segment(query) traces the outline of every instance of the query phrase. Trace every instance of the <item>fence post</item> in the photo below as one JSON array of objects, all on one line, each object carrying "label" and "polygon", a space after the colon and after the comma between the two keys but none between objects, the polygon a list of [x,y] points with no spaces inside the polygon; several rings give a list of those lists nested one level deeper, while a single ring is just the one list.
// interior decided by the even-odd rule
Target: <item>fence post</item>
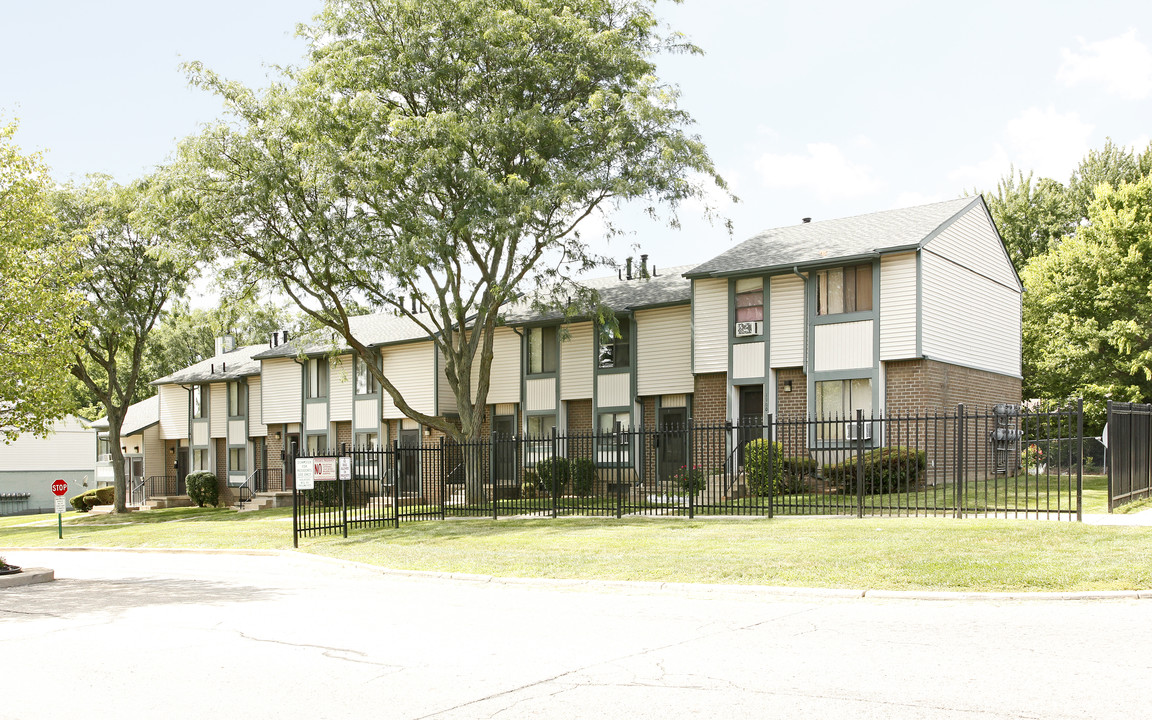
[{"label": "fence post", "polygon": [[[767,443],[767,455],[768,461],[767,465],[769,474],[768,490],[768,517],[773,518],[773,509],[775,486],[775,480],[774,465],[775,459],[774,455],[775,451],[773,438],[775,437],[774,429],[773,425],[774,419],[773,413],[767,413],[766,417]],[[783,457],[780,462],[782,462],[781,471],[782,475],[781,479],[783,482],[783,474],[785,470],[783,466]]]},{"label": "fence post", "polygon": [[1109,436],[1113,427],[1112,401],[1108,399],[1106,411],[1106,422],[1103,439],[1105,444],[1104,460],[1106,469],[1108,502],[1107,506],[1109,514],[1113,512],[1114,483],[1113,474],[1112,449],[1113,444]]},{"label": "fence post", "polygon": [[1077,400],[1077,441],[1078,445],[1077,452],[1078,457],[1077,466],[1076,491],[1076,518],[1078,522],[1082,521],[1083,466],[1084,434],[1083,409],[1083,399],[1082,397]]},{"label": "fence post", "polygon": [[550,475],[550,491],[552,503],[552,517],[556,518],[558,514],[557,510],[558,504],[559,486],[559,482],[557,462],[558,448],[556,427],[552,426],[550,434],[550,452],[551,456],[550,461],[551,470]]},{"label": "fence post", "polygon": [[962,496],[964,492],[964,459],[966,452],[966,443],[964,439],[965,429],[965,408],[964,403],[957,404],[954,444],[954,488],[955,518],[963,518],[963,500]]},{"label": "fence post", "polygon": [[394,525],[397,530],[400,526],[400,500],[399,485],[400,463],[398,439],[392,441],[393,448],[390,463],[392,467],[392,486],[394,521]]},{"label": "fence post", "polygon": [[343,456],[346,452],[346,443],[341,443],[340,454],[337,459],[337,480],[340,489],[341,505],[341,512],[343,531],[343,537],[348,538],[348,520],[347,513],[346,482],[339,472],[339,458]]},{"label": "fence post", "polygon": [[439,439],[439,453],[438,457],[440,480],[439,487],[440,499],[440,512],[441,520],[444,520],[446,516],[446,479],[445,456],[445,436],[441,435]]},{"label": "fence post", "polygon": [[298,548],[299,525],[299,504],[298,491],[296,487],[294,474],[295,462],[295,453],[290,448],[287,454],[287,463],[288,467],[282,469],[282,482],[284,481],[283,476],[287,474],[288,468],[292,468],[293,476],[292,488],[293,500],[293,544],[294,548]]},{"label": "fence post", "polygon": [[863,437],[863,409],[856,409],[856,477],[858,512],[858,518],[863,518],[864,498],[864,476]]},{"label": "fence post", "polygon": [[495,430],[490,430],[489,457],[489,480],[491,489],[492,509],[492,517],[494,521],[498,519],[497,492],[496,473],[496,466],[499,454],[497,448],[498,436]]}]

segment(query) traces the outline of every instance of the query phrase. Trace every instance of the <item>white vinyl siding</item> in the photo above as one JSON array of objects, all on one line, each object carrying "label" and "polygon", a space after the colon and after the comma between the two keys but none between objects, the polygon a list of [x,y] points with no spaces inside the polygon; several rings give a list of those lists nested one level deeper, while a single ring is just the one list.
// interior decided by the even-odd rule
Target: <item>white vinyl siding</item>
[{"label": "white vinyl siding", "polygon": [[261,385],[262,409],[262,421],[265,425],[283,423],[301,423],[302,369],[291,357],[262,360],[262,381]]},{"label": "white vinyl siding", "polygon": [[[519,402],[520,396],[521,350],[521,338],[511,327],[497,327],[493,337],[493,358],[490,374],[490,383],[486,403]],[[471,370],[471,393],[474,401],[479,384],[480,360],[481,348],[478,346]]]},{"label": "white vinyl siding", "polygon": [[597,379],[597,407],[620,407],[629,406],[633,403],[630,391],[630,374],[623,372],[599,375]]},{"label": "white vinyl siding", "polygon": [[728,281],[724,279],[697,279],[692,281],[693,296],[692,313],[693,353],[693,373],[728,372],[728,345],[729,331],[728,324],[729,312]]},{"label": "white vinyl siding", "polygon": [[458,405],[455,394],[448,380],[446,372],[446,361],[441,353],[437,358],[438,363],[437,368],[437,414],[442,415],[458,412]]},{"label": "white vinyl siding", "polygon": [[[431,341],[422,342],[382,348],[382,368],[384,374],[396,388],[414,410],[427,414],[435,413],[434,374],[434,357],[435,347]],[[390,395],[385,391],[383,395],[382,417],[390,419],[404,418],[403,413],[397,408]]]},{"label": "white vinyl siding", "polygon": [[305,432],[309,434],[326,431],[328,423],[326,404],[320,403],[308,403],[305,409]]},{"label": "white vinyl siding", "polygon": [[194,420],[192,426],[192,433],[191,444],[201,448],[206,447],[209,443],[208,422],[204,420]]},{"label": "white vinyl siding", "polygon": [[227,412],[228,408],[227,383],[220,382],[209,385],[210,438],[227,438]]},{"label": "white vinyl siding", "polygon": [[732,370],[733,380],[762,378],[765,374],[764,359],[764,342],[753,342],[734,345],[732,349]]},{"label": "white vinyl siding", "polygon": [[162,385],[159,389],[159,398],[160,438],[165,439],[184,439],[188,437],[189,404],[188,390],[177,385]]},{"label": "white vinyl siding", "polygon": [[554,410],[556,406],[556,378],[544,378],[530,379],[525,382],[526,411]]},{"label": "white vinyl siding", "polygon": [[[22,471],[28,472],[73,470],[91,472],[96,452],[95,432],[87,428],[74,418],[70,416],[55,423],[51,434],[46,437],[38,437],[30,433],[23,433],[7,444],[0,443],[0,473]],[[70,482],[69,497],[73,494]],[[4,492],[10,491],[5,487]]]},{"label": "white vinyl siding", "polygon": [[569,337],[560,344],[560,391],[562,400],[591,398],[593,385],[593,347],[594,329],[592,323],[582,323],[568,326]]},{"label": "white vinyl siding", "polygon": [[246,422],[241,419],[239,420],[228,420],[228,436],[227,441],[229,445],[237,446],[247,443],[246,430]]},{"label": "white vinyl siding", "polygon": [[775,368],[803,366],[804,362],[805,307],[804,298],[805,281],[794,275],[784,275],[770,278],[770,316],[769,329],[771,361],[771,367]]},{"label": "white vinyl siding", "polygon": [[686,306],[635,312],[636,327],[635,340],[637,347],[637,394],[643,396],[663,394],[692,393],[694,388],[690,354],[683,351],[691,345],[691,308]]},{"label": "white vinyl siding", "polygon": [[951,260],[959,265],[987,278],[1012,288],[1020,288],[1018,280],[1001,242],[985,211],[978,203],[924,246],[926,250]]},{"label": "white vinyl siding", "polygon": [[911,359],[916,356],[916,321],[917,317],[916,256],[915,252],[902,254],[882,256],[880,266],[880,360]]},{"label": "white vinyl siding", "polygon": [[923,289],[922,294],[922,352],[926,358],[1019,377],[1021,373],[1021,294],[925,251],[921,257]]},{"label": "white vinyl siding", "polygon": [[329,406],[330,422],[343,422],[352,420],[354,380],[352,354],[338,356],[329,362]]},{"label": "white vinyl siding", "polygon": [[268,433],[267,427],[261,422],[262,412],[261,378],[256,376],[248,378],[248,399],[249,405],[247,417],[250,437],[266,437]]},{"label": "white vinyl siding", "polygon": [[[170,471],[175,475],[175,471],[165,451],[163,439],[160,438],[159,426],[154,426],[143,431],[141,439],[142,443],[141,447],[144,457],[144,477],[160,476],[167,475]],[[175,460],[174,454],[170,459]]]},{"label": "white vinyl siding", "polygon": [[355,413],[354,424],[357,429],[363,430],[377,428],[380,424],[378,412],[378,401],[374,399],[355,400]]},{"label": "white vinyl siding", "polygon": [[814,329],[814,353],[813,370],[817,372],[871,368],[874,364],[873,351],[874,347],[873,324],[871,320],[864,321],[818,325]]}]

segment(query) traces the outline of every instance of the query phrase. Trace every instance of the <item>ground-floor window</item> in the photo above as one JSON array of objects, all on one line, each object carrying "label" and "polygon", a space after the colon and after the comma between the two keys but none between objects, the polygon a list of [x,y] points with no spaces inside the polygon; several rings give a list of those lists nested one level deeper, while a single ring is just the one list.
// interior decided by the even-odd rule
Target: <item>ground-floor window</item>
[{"label": "ground-floor window", "polygon": [[378,448],[378,434],[374,432],[361,432],[355,434],[355,444],[357,448],[365,448],[374,450]]},{"label": "ground-floor window", "polygon": [[556,427],[556,414],[549,414],[547,415],[532,415],[527,417],[527,432],[530,437],[543,437],[550,436],[552,432]]},{"label": "ground-floor window", "polygon": [[[821,421],[854,419],[858,410],[862,410],[866,418],[870,417],[873,410],[872,382],[870,378],[856,378],[851,379],[820,381],[815,382],[815,402],[816,418]],[[854,439],[855,428],[840,422],[822,422],[817,428],[817,440],[833,440]],[[866,425],[867,434],[871,425]]]},{"label": "ground-floor window", "polygon": [[212,471],[209,462],[209,451],[206,449],[194,449],[192,452],[192,471]]},{"label": "ground-floor window", "polygon": [[307,446],[308,454],[314,456],[327,450],[327,435],[309,435],[307,438]]},{"label": "ground-floor window", "polygon": [[[630,461],[629,453],[631,438],[627,433],[631,426],[631,412],[604,412],[599,414],[597,427],[601,437],[598,440],[598,460],[601,464],[621,462],[626,463]],[[614,434],[618,431],[622,433],[618,437]]]},{"label": "ground-floor window", "polygon": [[229,472],[246,472],[246,448],[229,448],[228,467]]}]

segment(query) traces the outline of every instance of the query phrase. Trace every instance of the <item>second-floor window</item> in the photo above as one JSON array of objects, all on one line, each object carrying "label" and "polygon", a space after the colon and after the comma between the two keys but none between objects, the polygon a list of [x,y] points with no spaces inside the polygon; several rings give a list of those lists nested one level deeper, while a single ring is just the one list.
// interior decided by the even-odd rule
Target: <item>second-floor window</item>
[{"label": "second-floor window", "polygon": [[735,295],[735,322],[758,322],[763,320],[763,284],[761,278],[751,278],[736,280]]},{"label": "second-floor window", "polygon": [[230,382],[228,385],[228,410],[229,417],[241,417],[246,415],[248,402],[247,384],[242,382]]},{"label": "second-floor window", "polygon": [[355,390],[356,394],[363,395],[371,394],[376,392],[376,379],[365,361],[358,357],[354,360],[356,369],[355,376]]},{"label": "second-floor window", "polygon": [[326,358],[309,358],[306,363],[306,377],[307,399],[327,398],[328,390],[328,362]]},{"label": "second-floor window", "polygon": [[872,310],[872,298],[873,284],[871,263],[823,270],[816,273],[817,281],[817,315],[827,315]]},{"label": "second-floor window", "polygon": [[612,368],[626,368],[630,366],[630,348],[631,322],[629,318],[623,317],[617,317],[617,330],[612,330],[606,327],[601,329],[598,356],[598,366],[603,369]]},{"label": "second-floor window", "polygon": [[202,418],[206,417],[206,408],[203,399],[203,385],[193,385],[191,391],[191,414],[193,418]]},{"label": "second-floor window", "polygon": [[528,374],[534,374],[553,373],[557,371],[557,328],[553,326],[529,328],[527,334],[528,358]]}]

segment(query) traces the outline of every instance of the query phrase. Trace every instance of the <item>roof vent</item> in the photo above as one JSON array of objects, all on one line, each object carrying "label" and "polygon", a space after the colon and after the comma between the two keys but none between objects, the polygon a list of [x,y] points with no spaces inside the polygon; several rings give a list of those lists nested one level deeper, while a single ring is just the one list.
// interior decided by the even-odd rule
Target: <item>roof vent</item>
[{"label": "roof vent", "polygon": [[811,222],[812,218],[810,217],[805,217],[803,218],[802,219],[802,223],[807,224]]},{"label": "roof vent", "polygon": [[281,329],[282,330],[277,330],[270,333],[269,346],[274,348],[287,343],[289,335],[287,330]]}]

